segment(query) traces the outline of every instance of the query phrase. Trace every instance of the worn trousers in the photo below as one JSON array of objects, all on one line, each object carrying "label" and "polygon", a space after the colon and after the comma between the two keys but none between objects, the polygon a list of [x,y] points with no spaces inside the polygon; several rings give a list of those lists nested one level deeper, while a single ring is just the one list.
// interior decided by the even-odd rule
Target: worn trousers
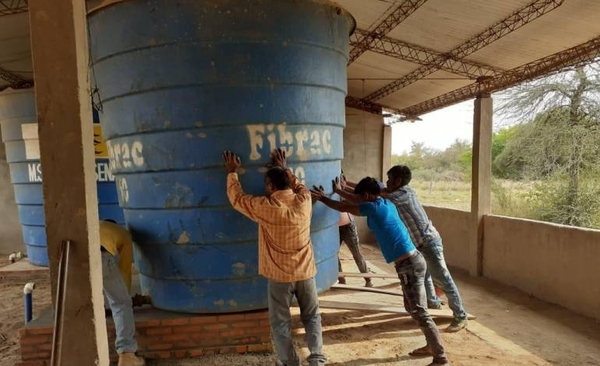
[{"label": "worn trousers", "polygon": [[[345,242],[349,249],[358,268],[361,273],[367,273],[368,271],[367,265],[365,260],[360,251],[360,247],[358,233],[356,225],[353,219],[347,224],[339,227],[340,244],[340,248],[343,241]],[[341,261],[338,256],[338,268],[339,272],[343,272],[342,268]]]},{"label": "worn trousers", "polygon": [[441,337],[438,329],[428,312],[426,294],[424,284],[424,280],[427,267],[425,260],[420,252],[416,251],[414,255],[407,259],[397,263],[395,267],[402,286],[404,302],[404,307],[419,326],[425,336],[427,343],[433,354],[434,361],[442,362],[447,360]]},{"label": "worn trousers", "polygon": [[448,299],[448,305],[453,312],[454,319],[460,320],[468,318],[463,306],[461,297],[457,287],[448,268],[444,257],[442,240],[441,238],[429,243],[425,243],[419,250],[422,254],[427,264],[428,272],[429,276],[426,277],[426,286],[428,302],[434,304],[440,301],[435,292],[433,284],[439,287],[445,294]]},{"label": "worn trousers", "polygon": [[115,257],[108,252],[102,251],[101,255],[102,259],[103,279],[103,290],[104,294],[112,313],[112,317],[115,325],[116,336],[115,345],[118,354],[136,352],[137,350],[137,343],[135,339],[135,325],[131,298],[126,285],[117,265]]},{"label": "worn trousers", "polygon": [[301,316],[301,320],[304,326],[306,334],[306,341],[310,354],[308,358],[309,366],[323,366],[327,360],[322,351],[323,345],[321,318],[315,281],[314,277],[309,279],[290,283],[279,282],[268,280],[268,302],[270,323],[275,351],[280,361],[286,366],[300,366],[301,362],[295,350],[292,339],[290,307],[295,296],[299,305]]}]

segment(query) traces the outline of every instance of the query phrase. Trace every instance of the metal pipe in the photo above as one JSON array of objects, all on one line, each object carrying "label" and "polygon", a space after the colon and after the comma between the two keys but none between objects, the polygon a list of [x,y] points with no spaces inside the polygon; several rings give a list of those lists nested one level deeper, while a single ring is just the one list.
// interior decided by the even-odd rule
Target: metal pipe
[{"label": "metal pipe", "polygon": [[51,358],[51,366],[57,366],[61,365],[60,344],[62,336],[62,326],[64,318],[64,306],[66,290],[66,286],[68,273],[69,258],[71,241],[67,240],[61,243],[61,247],[59,261],[55,305],[54,327]]},{"label": "metal pipe", "polygon": [[25,285],[23,290],[24,294],[24,300],[25,312],[24,310],[25,318],[25,324],[29,323],[32,319],[33,315],[33,291],[35,288],[35,283],[31,282]]}]

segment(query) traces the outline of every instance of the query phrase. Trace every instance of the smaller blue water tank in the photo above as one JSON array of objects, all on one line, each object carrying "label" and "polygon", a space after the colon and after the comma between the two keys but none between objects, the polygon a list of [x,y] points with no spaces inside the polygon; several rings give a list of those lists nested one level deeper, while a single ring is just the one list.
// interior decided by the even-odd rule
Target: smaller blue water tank
[{"label": "smaller blue water tank", "polygon": [[[6,148],[6,156],[10,169],[11,181],[14,188],[16,202],[18,206],[19,218],[22,228],[23,240],[26,245],[29,262],[38,266],[48,266],[48,260],[43,201],[42,177],[35,98],[34,89],[6,90],[0,94],[0,123],[2,131],[2,139]],[[96,172],[99,208],[99,215],[101,219],[112,219],[122,224],[124,220],[123,212],[118,203],[118,197],[115,182],[110,170],[106,147],[102,138],[102,134],[96,113],[94,113],[94,142],[96,157]]]}]

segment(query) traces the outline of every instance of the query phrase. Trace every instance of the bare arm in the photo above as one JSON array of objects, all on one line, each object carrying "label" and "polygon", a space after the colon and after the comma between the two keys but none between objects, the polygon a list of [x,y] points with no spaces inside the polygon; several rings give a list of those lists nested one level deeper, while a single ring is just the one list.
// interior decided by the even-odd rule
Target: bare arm
[{"label": "bare arm", "polygon": [[340,212],[345,212],[350,213],[356,216],[362,216],[359,209],[359,205],[356,203],[346,202],[348,201],[342,202],[333,200],[325,196],[324,191],[320,188],[315,187],[315,189],[310,191],[313,199],[320,201],[330,208]]},{"label": "bare arm", "polygon": [[360,203],[360,198],[353,193],[349,192],[345,190],[336,189],[335,192],[336,193],[345,200],[351,203],[355,203],[356,204]]}]

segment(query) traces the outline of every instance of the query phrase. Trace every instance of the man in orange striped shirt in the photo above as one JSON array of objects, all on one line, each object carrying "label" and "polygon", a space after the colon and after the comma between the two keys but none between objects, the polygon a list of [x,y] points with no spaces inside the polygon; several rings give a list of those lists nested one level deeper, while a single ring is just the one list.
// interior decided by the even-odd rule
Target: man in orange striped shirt
[{"label": "man in orange striped shirt", "polygon": [[266,196],[254,196],[245,194],[239,181],[237,171],[241,166],[241,158],[228,151],[223,152],[223,156],[228,173],[227,180],[227,194],[232,207],[258,224],[259,273],[268,279],[268,300],[270,323],[275,350],[279,359],[276,365],[283,366],[300,366],[301,363],[292,343],[290,306],[295,295],[300,308],[301,317],[306,333],[306,339],[310,353],[308,358],[309,366],[325,366],[326,358],[322,352],[323,344],[322,340],[321,319],[315,281],[316,268],[310,234],[310,224],[312,212],[311,193],[287,167],[284,151],[278,149],[273,152],[272,161],[274,167],[268,170],[265,176]]}]

